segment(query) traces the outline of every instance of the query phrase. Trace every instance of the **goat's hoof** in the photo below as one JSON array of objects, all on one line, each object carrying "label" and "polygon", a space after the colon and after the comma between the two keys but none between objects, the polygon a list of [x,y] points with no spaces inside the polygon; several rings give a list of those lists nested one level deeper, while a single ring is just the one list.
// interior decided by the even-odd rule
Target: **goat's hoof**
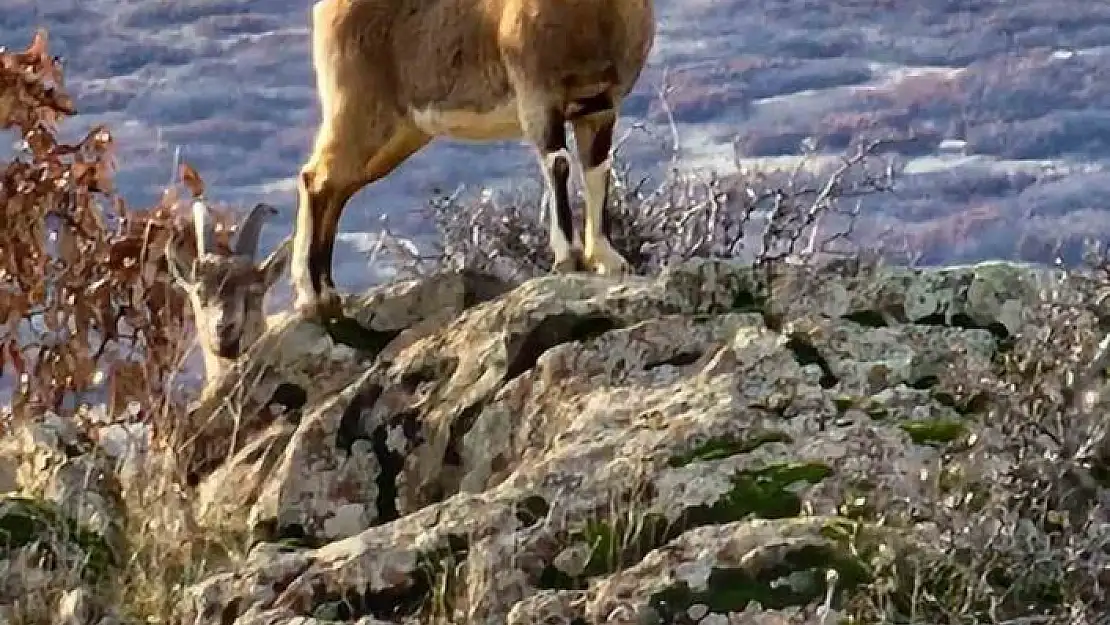
[{"label": "goat's hoof", "polygon": [[342,302],[338,294],[334,293],[326,293],[318,296],[314,299],[307,299],[296,303],[294,307],[301,318],[326,322],[343,317]]},{"label": "goat's hoof", "polygon": [[568,274],[583,271],[586,267],[580,250],[572,248],[568,257],[556,260],[551,269],[551,273],[556,274]]},{"label": "goat's hoof", "polygon": [[551,273],[556,274],[566,274],[574,272],[577,264],[572,257],[555,263],[552,268]]},{"label": "goat's hoof", "polygon": [[617,252],[608,245],[600,245],[586,256],[584,263],[588,270],[602,276],[621,277],[632,273],[631,265]]}]

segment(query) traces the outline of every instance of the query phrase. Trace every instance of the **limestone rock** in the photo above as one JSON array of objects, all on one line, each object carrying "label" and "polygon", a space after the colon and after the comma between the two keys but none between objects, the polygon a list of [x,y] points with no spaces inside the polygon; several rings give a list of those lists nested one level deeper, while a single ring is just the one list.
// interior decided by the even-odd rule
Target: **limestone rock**
[{"label": "limestone rock", "polygon": [[6,466],[0,472],[10,475],[5,490],[41,499],[60,508],[62,513],[99,535],[118,551],[122,540],[119,524],[123,512],[120,487],[111,459],[72,423],[52,413],[47,413],[38,422],[16,427],[12,435],[0,441],[0,466]]},{"label": "limestone rock", "polygon": [[[346,298],[345,309],[352,320],[328,329],[288,316],[254,345],[239,367],[229,372],[192,412],[192,425],[186,429],[196,433],[183,453],[185,470],[199,485],[197,507],[201,519],[226,519],[229,510],[241,509],[258,500],[264,487],[261,481],[280,463],[299,462],[314,451],[305,437],[312,438],[323,407],[336,401],[364,372],[388,345],[389,351],[435,328],[473,304],[501,293],[506,286],[478,273],[459,272],[440,275],[425,281],[408,281],[382,286],[364,295]],[[283,459],[287,449],[297,458]],[[273,514],[257,513],[272,519],[278,518]],[[294,465],[293,472],[308,468]],[[288,444],[297,435],[297,443]]]},{"label": "limestone rock", "polygon": [[[322,368],[318,357],[335,343],[307,325],[270,336],[286,364],[267,368],[265,389],[293,383],[303,390],[296,419],[264,421],[247,410],[242,419],[263,424],[245,431],[229,461],[209,472],[198,490],[213,501],[222,483],[263,539],[244,564],[189,587],[179,618],[180,624],[237,623],[539,623],[818,623],[866,573],[859,553],[846,548],[844,536],[878,531],[851,520],[855,511],[871,507],[925,521],[932,512],[903,505],[930,485],[939,455],[972,443],[977,406],[951,372],[989,376],[997,353],[1020,326],[1048,275],[1042,271],[1003,263],[939,270],[882,269],[877,273],[808,274],[796,267],[769,274],[728,262],[696,261],[670,268],[657,278],[572,275],[537,278],[510,289],[490,279],[455,276],[388,287],[347,303],[362,327],[395,333],[375,349]],[[993,467],[978,458],[960,469],[988,473]]]}]

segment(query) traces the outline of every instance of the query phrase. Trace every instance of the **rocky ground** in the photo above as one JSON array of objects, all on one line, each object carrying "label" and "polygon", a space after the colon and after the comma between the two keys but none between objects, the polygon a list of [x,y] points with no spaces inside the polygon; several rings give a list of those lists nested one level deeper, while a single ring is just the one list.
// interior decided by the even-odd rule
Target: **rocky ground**
[{"label": "rocky ground", "polygon": [[[407,216],[437,188],[495,183],[528,190],[534,167],[522,148],[442,143],[357,200],[344,218],[336,265],[350,319],[327,327],[287,317],[187,411],[154,415],[155,427],[91,424],[83,407],[64,418],[45,410],[24,422],[0,417],[0,623],[255,625],[500,623],[757,624],[953,623],[1110,625],[1110,440],[1106,433],[1106,274],[1085,281],[1056,270],[1004,262],[931,269],[873,268],[845,262],[817,271],[779,263],[770,274],[735,262],[693,260],[618,281],[585,275],[509,279],[466,270],[368,288],[382,276],[363,256],[377,224],[367,210]],[[795,164],[799,143],[816,136],[826,166],[850,140],[896,133],[897,188],[861,199],[860,241],[892,244],[926,265],[993,258],[1077,259],[1080,238],[1110,234],[1105,217],[1110,10],[1098,5],[1043,0],[966,2],[659,0],[660,34],[651,64],[625,112],[646,127],[621,148],[636,169],[659,172],[667,162],[672,125],[679,138],[677,169],[718,168],[726,194],[677,184],[646,202],[623,201],[621,217],[743,205],[751,170]],[[175,146],[198,168],[217,201],[271,201],[284,211],[262,246],[287,235],[292,204],[289,182],[308,147],[315,120],[303,3],[274,0],[196,2],[8,0],[0,14],[0,43],[21,48],[39,24],[50,29],[52,51],[65,56],[69,90],[81,110],[65,132],[108,121],[120,142],[118,186],[139,205],[165,186]],[[464,210],[451,240],[490,262],[535,257],[542,231],[494,216],[476,228]],[[692,222],[662,219],[661,243],[692,237]],[[403,234],[428,231],[421,217],[405,217]]]},{"label": "rocky ground", "polygon": [[[1004,262],[936,270],[833,268],[818,275],[786,268],[769,275],[738,264],[697,260],[667,269],[658,277],[545,276],[514,285],[472,271],[386,285],[345,301],[350,320],[327,328],[289,318],[254,346],[243,363],[197,403],[180,427],[192,435],[172,456],[187,490],[154,503],[127,496],[162,452],[155,446],[120,465],[114,450],[49,416],[5,439],[0,449],[0,490],[18,493],[0,500],[0,589],[7,622],[29,623],[35,607],[73,624],[128,622],[138,596],[157,622],[205,625],[361,623],[670,624],[899,622],[1104,623],[1110,570],[1106,440],[1098,438],[1099,393],[1083,395],[1088,409],[1070,413],[1067,431],[1088,447],[1042,457],[1052,441],[1020,438],[1051,405],[1057,371],[1046,369],[1015,392],[1013,356],[1051,352],[1027,342],[1039,336],[1065,353],[1088,354],[1098,338],[1096,313],[1076,308],[1066,335],[1045,339],[1039,298],[1057,287],[1058,274]],[[188,555],[146,572],[149,587],[119,588],[135,552],[159,548]],[[1057,470],[1083,487],[1060,500],[1047,476]],[[162,605],[146,596],[170,579]]]}]

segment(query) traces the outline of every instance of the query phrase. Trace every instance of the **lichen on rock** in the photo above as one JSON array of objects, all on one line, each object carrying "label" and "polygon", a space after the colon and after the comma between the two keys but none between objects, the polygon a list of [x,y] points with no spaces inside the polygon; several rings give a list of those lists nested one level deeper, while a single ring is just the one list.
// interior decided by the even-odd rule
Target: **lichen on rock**
[{"label": "lichen on rock", "polygon": [[[512,285],[476,274],[452,273],[387,285],[345,301],[348,319],[340,330],[297,319],[276,326],[219,388],[227,396],[200,405],[192,417],[206,419],[181,460],[194,480],[185,498],[199,522],[196,532],[242,531],[251,535],[249,554],[188,585],[174,615],[179,625],[495,623],[819,623],[898,575],[941,543],[937,519],[979,507],[1008,460],[982,453],[982,438],[991,436],[991,396],[970,380],[994,377],[1046,279],[1039,270],[1000,264],[930,270],[888,268],[821,274],[799,266],[767,272],[732,262],[699,260],[669,267],[658,278],[551,275]],[[26,484],[35,475],[71,485],[71,467],[97,467],[95,443],[61,443],[57,432],[41,430],[0,458],[0,482]],[[114,545],[112,489],[67,513],[93,530],[87,546]],[[38,484],[43,497],[68,506],[80,488]],[[81,611],[94,597],[78,586],[65,604]]]},{"label": "lichen on rock", "polygon": [[[839,606],[873,573],[864,551],[898,540],[873,522],[884,502],[918,489],[937,460],[976,430],[976,404],[950,372],[987,376],[1045,277],[1029,268],[995,264],[941,270],[879,269],[866,275],[765,274],[735,263],[700,260],[668,268],[659,278],[610,279],[587,275],[547,276],[497,290],[488,298],[466,298],[456,281],[449,315],[400,312],[426,301],[406,286],[388,315],[353,310],[360,322],[410,327],[372,363],[333,372],[327,396],[312,395],[284,436],[259,435],[278,450],[252,500],[254,526],[270,528],[265,540],[291,540],[300,547],[274,552],[260,543],[245,565],[194,585],[182,607],[185,623],[291,622],[302,619],[405,623],[437,618],[470,623],[688,622],[732,613],[791,614]],[[359,301],[390,307],[382,293]]]}]

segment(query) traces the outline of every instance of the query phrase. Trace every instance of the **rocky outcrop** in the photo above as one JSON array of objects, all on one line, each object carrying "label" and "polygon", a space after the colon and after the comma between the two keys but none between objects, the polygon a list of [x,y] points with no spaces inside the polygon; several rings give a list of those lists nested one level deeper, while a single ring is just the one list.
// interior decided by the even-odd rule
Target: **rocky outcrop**
[{"label": "rocky outcrop", "polygon": [[[171,454],[190,482],[180,497],[133,501],[123,496],[164,448],[144,445],[126,455],[106,434],[99,443],[55,415],[17,427],[0,447],[0,620],[19,622],[31,601],[53,621],[75,625],[127,623],[114,580],[122,560],[142,546],[122,528],[138,519],[144,532],[190,543],[171,567],[197,566],[165,607],[167,621],[184,625],[361,623],[764,624],[829,624],[878,583],[877,572],[905,568],[908,556],[946,557],[944,520],[1013,469],[1013,457],[982,452],[996,431],[980,381],[994,379],[1018,332],[1026,333],[1040,293],[1057,285],[1055,272],[999,262],[937,270],[784,267],[773,273],[726,262],[695,261],[670,268],[657,278],[610,279],[587,275],[549,276],[514,285],[468,271],[391,284],[345,301],[349,319],[327,327],[288,318],[256,345],[242,364],[199,401],[181,427],[190,435]],[[245,558],[227,559],[220,540],[250,536]],[[1077,311],[1072,322],[1094,327],[1096,311]]]},{"label": "rocky outcrop", "polygon": [[[899,508],[898,502],[922,499],[938,460],[973,441],[983,406],[966,384],[970,376],[987,376],[1051,274],[1005,263],[939,270],[826,271],[817,276],[794,269],[770,276],[746,266],[700,260],[672,268],[657,278],[608,279],[584,275],[542,277],[513,287],[473,274],[447,274],[428,281],[393,284],[346,303],[356,323],[323,329],[293,320],[265,339],[234,383],[251,388],[239,401],[227,393],[195,411],[198,447],[219,449],[227,462],[192,464],[197,510],[245,519],[259,542],[242,565],[192,586],[181,606],[180,623],[452,622],[461,623],[785,623],[833,612],[889,550],[929,548],[928,510]],[[911,533],[864,522],[865,511],[884,507],[917,523]],[[986,473],[992,460],[968,453],[964,474]]]}]

